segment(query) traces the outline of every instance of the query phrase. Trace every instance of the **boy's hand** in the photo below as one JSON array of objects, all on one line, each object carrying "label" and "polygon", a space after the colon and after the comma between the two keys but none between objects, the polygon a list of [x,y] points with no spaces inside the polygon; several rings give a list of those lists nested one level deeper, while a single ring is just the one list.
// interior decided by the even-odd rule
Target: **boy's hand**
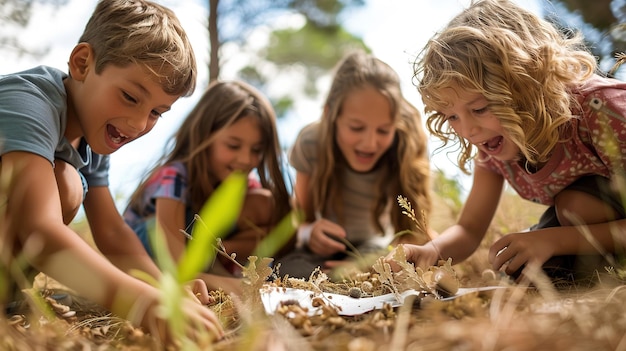
[{"label": "boy's hand", "polygon": [[186,284],[186,288],[191,296],[197,300],[200,304],[205,305],[210,304],[214,302],[214,298],[209,295],[208,287],[204,281],[200,279],[195,279]]},{"label": "boy's hand", "polygon": [[195,340],[201,338],[207,331],[211,333],[215,339],[212,340],[219,340],[223,338],[224,334],[223,328],[218,318],[214,312],[205,306],[192,299],[185,299],[183,303],[183,314],[188,318],[191,329],[187,331],[189,337]]},{"label": "boy's hand", "polygon": [[[190,296],[184,296],[181,302],[182,315],[186,316],[187,322],[187,327],[185,331],[187,337],[195,341],[208,341],[212,342],[223,338],[224,332],[219,320],[215,313],[207,307],[199,303],[197,298]],[[145,313],[141,318],[140,325],[152,335],[167,344],[175,344],[176,342],[169,328],[169,321],[159,313],[158,292],[154,289],[155,295],[150,297],[148,292],[143,296],[144,302],[149,304]]]}]

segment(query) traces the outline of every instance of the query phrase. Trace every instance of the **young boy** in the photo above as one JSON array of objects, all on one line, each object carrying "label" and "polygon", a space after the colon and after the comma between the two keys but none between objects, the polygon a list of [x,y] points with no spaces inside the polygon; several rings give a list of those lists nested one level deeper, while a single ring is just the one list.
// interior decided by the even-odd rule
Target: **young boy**
[{"label": "young boy", "polygon": [[[180,96],[188,96],[195,89],[196,73],[195,59],[189,40],[172,10],[145,0],[102,0],[98,4],[81,37],[69,57],[69,75],[56,69],[42,66],[25,71],[0,77],[0,272],[14,269],[18,262],[26,262],[32,271],[41,271],[84,296],[113,312],[145,327],[163,327],[166,323],[156,312],[160,291],[124,272],[137,269],[158,277],[160,272],[116,209],[108,187],[109,154],[150,131],[158,120]],[[214,313],[189,297],[182,307],[194,325],[221,337],[223,331]],[[96,244],[108,260],[94,250],[67,226],[75,216],[82,202]],[[12,289],[3,289],[0,283],[0,306],[16,296],[10,296]],[[0,279],[16,286],[16,274],[6,273]],[[199,286],[196,292],[208,300],[207,286]],[[138,310],[146,313],[131,313]]]}]

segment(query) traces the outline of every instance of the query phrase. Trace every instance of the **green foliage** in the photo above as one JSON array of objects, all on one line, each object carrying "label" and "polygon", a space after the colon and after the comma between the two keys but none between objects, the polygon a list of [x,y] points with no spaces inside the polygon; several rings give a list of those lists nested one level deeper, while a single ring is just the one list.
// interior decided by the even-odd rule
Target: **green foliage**
[{"label": "green foliage", "polygon": [[597,0],[593,1],[583,0],[556,0],[557,3],[561,3],[572,13],[576,12],[588,23],[600,30],[604,31],[610,29],[612,25],[618,22],[611,9],[611,2],[615,0]]},{"label": "green foliage", "polygon": [[215,254],[213,246],[217,238],[225,235],[235,222],[240,212],[244,199],[247,187],[247,175],[237,172],[235,172],[222,182],[220,186],[215,190],[210,198],[201,210],[199,215],[201,220],[194,227],[192,234],[193,240],[190,241],[180,260],[178,268],[178,282],[185,282],[195,278],[214,258]]},{"label": "green foliage", "polygon": [[301,222],[303,218],[302,214],[296,211],[292,211],[287,214],[269,234],[258,244],[253,255],[259,257],[273,257],[291,238],[295,232],[297,227]]},{"label": "green foliage", "polygon": [[307,18],[307,20],[317,26],[326,27],[338,26],[340,21],[339,16],[345,9],[364,5],[364,0],[289,0],[289,7],[295,10]]},{"label": "green foliage", "polygon": [[279,67],[283,66],[300,65],[305,68],[306,75],[304,91],[306,95],[314,97],[317,93],[316,82],[319,77],[329,72],[348,51],[358,48],[370,53],[370,49],[365,45],[362,39],[351,34],[341,27],[320,27],[308,22],[304,26],[298,29],[285,29],[272,32],[269,43],[265,50],[265,57]]},{"label": "green foliage", "polygon": [[298,29],[289,29],[279,30],[272,32],[267,49],[267,59],[278,65],[288,65],[300,63],[310,68],[326,70],[334,66],[347,50],[358,48],[369,51],[362,39],[354,36],[340,27],[328,28],[321,28],[310,23],[306,23],[304,26]]},{"label": "green foliage", "polygon": [[457,179],[450,178],[446,177],[445,173],[441,170],[436,170],[434,174],[433,181],[433,186],[435,193],[439,195],[447,202],[448,202],[451,208],[455,213],[459,211],[462,205],[461,194],[461,187]]},{"label": "green foliage", "polygon": [[214,246],[217,239],[226,234],[236,220],[242,207],[247,187],[247,175],[235,172],[222,182],[205,204],[196,220],[191,238],[178,264],[172,258],[164,235],[161,229],[154,225],[148,228],[152,247],[162,274],[158,281],[145,272],[132,272],[135,276],[160,289],[161,297],[158,312],[160,317],[168,321],[170,331],[183,350],[195,350],[199,349],[185,334],[188,321],[181,308],[182,302],[186,295],[184,284],[196,278],[198,274],[204,270],[207,265],[215,259],[216,251]]}]

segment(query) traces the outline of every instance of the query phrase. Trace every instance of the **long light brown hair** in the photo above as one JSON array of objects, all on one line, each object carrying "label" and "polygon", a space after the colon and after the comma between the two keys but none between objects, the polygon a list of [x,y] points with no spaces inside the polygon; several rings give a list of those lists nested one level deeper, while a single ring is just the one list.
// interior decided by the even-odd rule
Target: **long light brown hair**
[{"label": "long light brown hair", "polygon": [[141,195],[148,181],[161,165],[179,161],[185,165],[188,173],[189,195],[192,210],[197,213],[215,189],[215,185],[220,181],[212,173],[210,167],[210,148],[214,141],[218,132],[228,127],[245,116],[257,116],[260,122],[262,141],[262,158],[257,170],[262,186],[272,192],[275,202],[275,221],[286,215],[290,209],[290,196],[285,181],[283,153],[278,140],[275,113],[270,102],[255,88],[241,81],[230,81],[226,82],[215,82],[211,84],[165,147],[172,150],[159,160],[157,165],[147,176],[132,196],[129,206],[139,214],[144,206]]},{"label": "long light brown hair", "polygon": [[535,165],[546,162],[557,143],[569,136],[568,126],[572,116],[571,108],[576,104],[571,93],[596,71],[597,64],[593,56],[586,50],[581,36],[577,33],[564,34],[548,22],[508,0],[483,0],[473,2],[468,8],[452,20],[444,30],[434,36],[427,44],[415,63],[414,70],[418,88],[424,102],[429,131],[443,141],[444,147],[450,142],[459,146],[458,164],[462,171],[469,173],[467,163],[476,156],[473,146],[466,140],[457,137],[440,112],[449,103],[447,97],[442,93],[443,89],[455,84],[469,92],[483,94],[489,103],[488,108],[500,121],[504,130],[521,151],[523,157],[531,164]]},{"label": "long light brown hair", "polygon": [[383,233],[384,229],[379,219],[387,206],[391,205],[391,220],[395,231],[414,230],[418,229],[395,202],[398,195],[402,195],[410,201],[418,216],[423,212],[427,219],[431,209],[429,161],[427,155],[427,139],[421,120],[419,111],[406,100],[402,94],[398,75],[390,66],[378,59],[361,51],[357,51],[347,55],[336,67],[332,84],[326,99],[320,123],[318,162],[311,176],[311,186],[313,210],[325,214],[332,208],[341,220],[342,208],[342,191],[341,186],[342,170],[349,167],[336,143],[336,121],[341,112],[343,101],[349,93],[369,85],[375,89],[388,99],[396,129],[396,135],[391,146],[379,161],[378,166],[383,168],[383,175],[376,191],[376,203],[372,210],[373,225]]}]

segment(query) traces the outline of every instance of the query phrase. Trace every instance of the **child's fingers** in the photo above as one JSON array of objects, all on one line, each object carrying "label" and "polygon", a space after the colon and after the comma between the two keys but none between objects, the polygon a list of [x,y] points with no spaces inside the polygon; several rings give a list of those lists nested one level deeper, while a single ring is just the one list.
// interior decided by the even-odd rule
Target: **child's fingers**
[{"label": "child's fingers", "polygon": [[338,252],[343,252],[346,250],[346,246],[340,242],[331,238],[326,235],[320,235],[317,241],[318,249],[322,255],[330,255],[334,254]]},{"label": "child's fingers", "polygon": [[191,336],[198,337],[198,335],[193,333],[202,333],[209,331],[214,336],[216,340],[223,338],[224,334],[224,330],[216,314],[208,308],[197,304],[191,300],[187,302],[194,305],[188,305],[188,315],[192,319],[191,324],[196,327],[197,330],[190,330]]},{"label": "child's fingers", "polygon": [[511,275],[516,272],[521,268],[527,263],[528,259],[520,254],[516,254],[509,260],[504,271],[509,275]]},{"label": "child's fingers", "polygon": [[324,267],[329,269],[333,269],[345,264],[346,264],[346,261],[344,260],[329,260],[324,262]]},{"label": "child's fingers", "polygon": [[506,248],[501,249],[495,254],[494,258],[489,260],[492,262],[492,268],[496,271],[500,270],[504,265],[514,257],[514,254],[513,250],[509,250],[508,247],[504,247]]},{"label": "child's fingers", "polygon": [[509,256],[507,260],[502,260],[501,256],[506,250],[510,243],[509,237],[507,235],[493,243],[489,250],[488,257],[489,261],[495,265],[496,265],[496,261],[501,263],[498,265],[500,266],[510,258]]},{"label": "child's fingers", "polygon": [[209,294],[206,284],[203,280],[199,279],[195,279],[190,282],[185,286],[186,290],[189,294],[191,296],[199,303],[203,305],[209,304],[213,302],[213,298]]}]

